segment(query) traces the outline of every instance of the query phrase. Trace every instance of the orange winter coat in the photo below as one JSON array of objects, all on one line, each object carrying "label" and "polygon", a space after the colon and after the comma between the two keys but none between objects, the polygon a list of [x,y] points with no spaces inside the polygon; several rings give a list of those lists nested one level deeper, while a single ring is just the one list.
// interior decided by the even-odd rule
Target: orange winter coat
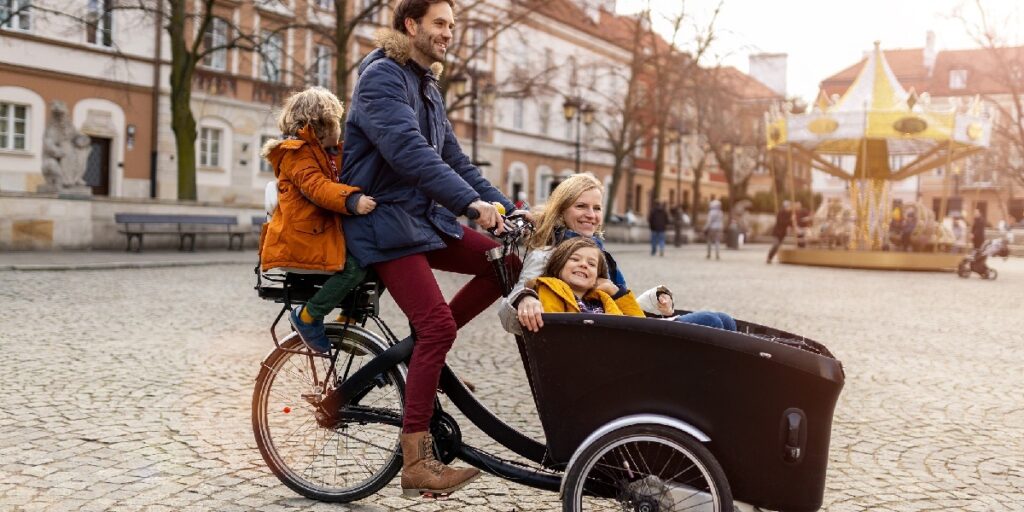
[{"label": "orange winter coat", "polygon": [[278,204],[270,221],[263,226],[260,239],[260,257],[262,270],[281,267],[326,272],[338,272],[344,267],[346,255],[345,241],[338,213],[349,214],[345,201],[360,188],[339,183],[337,167],[330,164],[330,158],[308,125],[298,133],[298,139],[270,140],[263,149],[264,157],[272,164],[277,178]]}]

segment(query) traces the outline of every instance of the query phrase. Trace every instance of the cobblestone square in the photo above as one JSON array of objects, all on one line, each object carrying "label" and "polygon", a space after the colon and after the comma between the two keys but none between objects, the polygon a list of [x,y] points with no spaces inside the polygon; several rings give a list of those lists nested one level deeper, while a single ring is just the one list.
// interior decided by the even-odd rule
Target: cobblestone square
[{"label": "cobblestone square", "polygon": [[[249,417],[252,384],[261,360],[273,346],[267,331],[279,307],[256,298],[252,262],[201,266],[70,271],[0,271],[0,309],[4,310],[0,340],[6,368],[0,375],[0,511],[100,510],[197,511],[558,510],[557,496],[486,476],[447,502],[426,502],[403,499],[396,480],[377,495],[350,506],[316,503],[292,493],[269,472],[255,447]],[[961,279],[950,273],[876,272],[764,264],[765,245],[724,252],[722,261],[705,260],[702,247],[670,248],[665,258],[648,257],[644,246],[611,247],[633,288],[664,284],[674,289],[679,307],[723,310],[740,318],[802,334],[826,344],[845,365],[847,380],[835,412],[824,511],[993,511],[1024,509],[1024,259],[994,260],[999,280]],[[542,435],[515,343],[499,327],[493,306],[462,331],[449,360],[460,374],[473,381],[482,400],[503,419],[532,435]],[[402,331],[405,321],[387,297],[382,302],[387,321]],[[439,280],[450,295],[465,278],[442,273]],[[462,427],[471,444],[489,446],[479,432],[464,422]]]}]

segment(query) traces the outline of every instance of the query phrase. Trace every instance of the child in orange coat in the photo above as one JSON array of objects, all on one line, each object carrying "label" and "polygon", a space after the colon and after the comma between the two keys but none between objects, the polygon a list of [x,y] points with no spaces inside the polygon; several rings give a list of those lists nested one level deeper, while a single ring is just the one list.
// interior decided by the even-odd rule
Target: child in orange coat
[{"label": "child in orange coat", "polygon": [[377,205],[372,197],[358,193],[358,188],[340,183],[336,159],[340,135],[340,121],[343,111],[341,103],[333,93],[321,87],[312,87],[292,95],[286,102],[278,120],[278,127],[284,135],[284,139],[267,141],[261,153],[273,166],[277,179],[278,203],[269,222],[264,225],[260,240],[261,269],[282,268],[292,272],[334,273],[305,305],[296,307],[288,318],[304,343],[312,350],[323,353],[330,351],[330,343],[326,335],[323,319],[365,277],[365,271],[351,255],[347,255],[339,214],[369,214]]},{"label": "child in orange coat", "polygon": [[608,274],[607,265],[601,250],[593,240],[588,237],[575,237],[562,242],[553,250],[544,273],[539,277],[525,284],[536,291],[544,312],[558,312],[595,313],[641,317],[645,316],[632,294],[627,293],[618,299],[612,299],[611,294],[617,292],[617,287],[610,285],[613,289],[607,291],[597,286],[597,278]]}]

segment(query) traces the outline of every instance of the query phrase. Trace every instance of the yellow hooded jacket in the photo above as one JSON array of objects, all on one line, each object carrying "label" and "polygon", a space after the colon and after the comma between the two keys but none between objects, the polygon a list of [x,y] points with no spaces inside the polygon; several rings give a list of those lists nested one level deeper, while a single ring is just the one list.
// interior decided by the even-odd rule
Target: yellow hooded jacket
[{"label": "yellow hooded jacket", "polygon": [[[539,277],[526,283],[527,287],[535,290],[542,305],[544,312],[553,313],[576,313],[580,312],[575,296],[570,286],[560,279],[552,277]],[[583,298],[588,299],[599,299],[606,314],[640,317],[645,316],[632,293],[628,293],[617,299],[612,299],[610,295],[600,290],[592,290]]]}]

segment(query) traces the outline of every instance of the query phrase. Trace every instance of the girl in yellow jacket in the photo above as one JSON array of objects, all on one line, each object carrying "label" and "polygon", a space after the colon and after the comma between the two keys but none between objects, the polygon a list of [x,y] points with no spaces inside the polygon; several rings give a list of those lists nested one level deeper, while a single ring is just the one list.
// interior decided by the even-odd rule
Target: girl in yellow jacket
[{"label": "girl in yellow jacket", "polygon": [[607,265],[602,252],[595,242],[588,237],[576,237],[564,241],[554,248],[544,273],[539,277],[527,283],[527,287],[535,291],[545,312],[556,312],[595,313],[644,317],[643,313],[632,294],[627,293],[618,299],[612,299],[611,295],[618,291],[614,284],[609,284],[610,289],[602,289],[597,283],[599,276],[607,275]]},{"label": "girl in yellow jacket", "polygon": [[278,127],[285,136],[280,140],[271,140],[263,147],[262,156],[272,164],[277,178],[278,204],[269,222],[264,225],[260,241],[261,269],[282,268],[292,272],[319,273],[334,273],[305,305],[296,307],[289,316],[291,324],[307,347],[318,352],[329,352],[330,343],[326,335],[323,319],[363,278],[365,271],[354,258],[346,254],[345,240],[338,214],[368,214],[376,207],[373,197],[355,193],[360,189],[340,183],[336,159],[340,135],[340,120],[343,111],[341,103],[335,95],[324,88],[312,87],[288,97],[278,121]]}]

